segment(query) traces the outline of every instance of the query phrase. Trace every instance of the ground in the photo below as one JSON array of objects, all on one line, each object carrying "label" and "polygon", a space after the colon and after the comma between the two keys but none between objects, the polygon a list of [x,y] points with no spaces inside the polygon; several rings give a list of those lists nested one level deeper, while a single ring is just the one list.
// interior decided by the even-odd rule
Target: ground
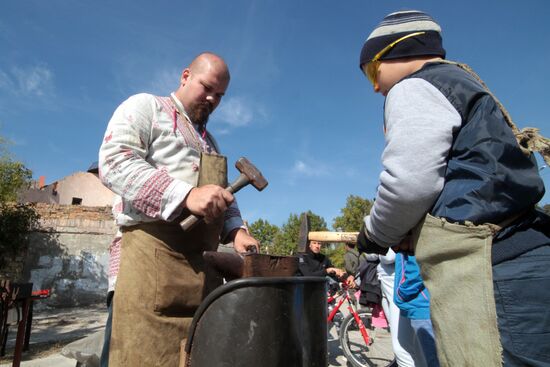
[{"label": "ground", "polygon": [[[64,346],[76,340],[80,339],[104,328],[107,315],[106,307],[103,305],[98,305],[81,308],[55,309],[50,309],[36,310],[34,314],[30,340],[29,351],[23,353],[22,362],[21,366],[31,366],[27,361],[43,360],[58,354]],[[11,366],[16,333],[16,329],[11,327],[6,350],[6,356],[0,358],[0,367]],[[31,364],[34,366],[48,366],[48,364]],[[53,366],[59,367],[57,364],[49,364]]]},{"label": "ground", "polygon": [[[63,309],[50,309],[35,312],[31,334],[29,351],[23,353],[21,367],[72,367],[76,366],[76,360],[67,358],[60,355],[61,349],[66,345],[103,329],[107,316],[106,308],[103,304],[91,307]],[[328,343],[329,357],[328,355],[329,367],[347,367],[345,359],[342,355],[335,327],[329,329]],[[10,367],[13,356],[13,348],[15,340],[15,329],[10,331],[5,357],[0,357],[0,367]]]}]

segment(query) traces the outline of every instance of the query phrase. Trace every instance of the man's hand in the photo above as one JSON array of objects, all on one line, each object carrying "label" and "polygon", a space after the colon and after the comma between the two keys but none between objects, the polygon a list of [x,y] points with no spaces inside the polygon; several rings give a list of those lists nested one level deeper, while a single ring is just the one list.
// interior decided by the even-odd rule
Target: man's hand
[{"label": "man's hand", "polygon": [[341,269],[333,267],[329,267],[331,268],[326,268],[326,273],[330,275],[331,274],[333,274],[339,279],[346,273]]},{"label": "man's hand", "polygon": [[349,275],[346,280],[345,283],[347,284],[348,288],[356,288],[355,277],[353,275]]},{"label": "man's hand", "polygon": [[239,229],[235,231],[234,238],[233,237],[234,250],[238,253],[242,253],[250,251],[250,245],[256,249],[256,253],[259,253],[260,248],[259,247],[259,242],[253,237],[245,230],[243,228],[239,228]]},{"label": "man's hand", "polygon": [[210,184],[191,189],[183,203],[185,207],[187,207],[191,213],[203,217],[206,223],[210,223],[223,214],[229,205],[235,200],[231,193],[219,186]]}]

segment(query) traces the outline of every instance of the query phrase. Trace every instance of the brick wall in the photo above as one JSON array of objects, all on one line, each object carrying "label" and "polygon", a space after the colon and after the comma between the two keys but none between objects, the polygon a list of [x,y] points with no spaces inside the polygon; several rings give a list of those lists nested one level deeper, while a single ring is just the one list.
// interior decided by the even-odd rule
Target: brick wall
[{"label": "brick wall", "polygon": [[58,232],[81,233],[114,234],[116,230],[111,212],[111,207],[88,207],[77,205],[64,205],[37,203],[35,208],[41,217],[40,224],[43,232],[51,230]]},{"label": "brick wall", "polygon": [[21,277],[25,281],[33,282],[33,289],[52,289],[52,295],[49,299],[38,302],[38,306],[63,307],[80,306],[103,302],[107,291],[108,248],[116,230],[110,207],[89,207],[73,205],[41,204],[36,204],[36,209],[40,215],[40,230],[31,234]]}]

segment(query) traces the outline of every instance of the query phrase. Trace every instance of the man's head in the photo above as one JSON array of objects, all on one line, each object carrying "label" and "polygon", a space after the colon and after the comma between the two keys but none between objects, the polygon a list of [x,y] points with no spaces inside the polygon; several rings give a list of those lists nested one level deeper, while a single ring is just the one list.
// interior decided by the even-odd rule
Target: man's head
[{"label": "man's head", "polygon": [[204,125],[208,120],[209,115],[213,112],[218,105],[228,86],[230,79],[228,67],[222,58],[212,53],[207,53],[201,54],[194,59],[188,67],[183,70],[180,81],[180,85],[175,93],[177,98],[181,101],[185,109],[193,123]]},{"label": "man's head", "polygon": [[350,242],[346,242],[345,245],[347,251],[353,250],[355,248],[355,244]]},{"label": "man's head", "polygon": [[309,244],[309,249],[315,254],[319,254],[321,249],[321,242],[312,240]]},{"label": "man's head", "polygon": [[385,95],[394,84],[407,75],[415,71],[428,60],[445,57],[445,51],[442,45],[441,28],[428,14],[418,11],[402,11],[389,14],[383,20],[372,32],[363,45],[360,56],[360,67],[374,86],[376,92],[380,92]]}]

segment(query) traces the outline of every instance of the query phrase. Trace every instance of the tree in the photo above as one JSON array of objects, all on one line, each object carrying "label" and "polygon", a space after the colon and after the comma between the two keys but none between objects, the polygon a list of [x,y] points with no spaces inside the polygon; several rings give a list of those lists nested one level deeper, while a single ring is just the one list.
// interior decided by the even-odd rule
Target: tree
[{"label": "tree", "polygon": [[[299,236],[300,223],[300,216],[296,214],[290,214],[289,218],[285,224],[282,227],[275,237],[273,249],[273,254],[277,255],[286,256],[292,255],[296,253]],[[325,220],[321,217],[308,210],[307,214],[310,220],[310,231],[327,231],[327,226]]]},{"label": "tree", "polygon": [[542,209],[546,214],[550,215],[550,204],[545,204]]},{"label": "tree", "polygon": [[250,234],[260,242],[261,251],[264,253],[271,254],[273,251],[275,237],[279,232],[279,228],[275,225],[270,224],[267,220],[259,219],[248,226]]},{"label": "tree", "polygon": [[360,196],[351,195],[346,198],[346,206],[339,211],[343,214],[335,218],[332,226],[336,231],[355,232],[359,231],[362,226],[364,217],[369,214],[373,204],[370,200],[359,197]]},{"label": "tree", "polygon": [[0,157],[0,203],[15,202],[17,199],[17,195],[20,190],[29,188],[32,177],[32,172],[19,162],[13,161],[7,156]]},{"label": "tree", "polygon": [[28,234],[38,226],[38,221],[39,217],[32,205],[26,204],[21,204],[16,202],[18,192],[30,186],[32,176],[32,172],[28,169],[20,162],[14,161],[7,152],[5,139],[0,138],[0,255],[0,269],[2,269],[8,264],[9,257],[14,258],[18,253],[26,248],[28,244]]},{"label": "tree", "polygon": [[344,268],[344,255],[346,251],[345,246],[342,242],[337,244],[333,244],[324,246],[322,251],[331,261],[334,266],[338,268]]}]

